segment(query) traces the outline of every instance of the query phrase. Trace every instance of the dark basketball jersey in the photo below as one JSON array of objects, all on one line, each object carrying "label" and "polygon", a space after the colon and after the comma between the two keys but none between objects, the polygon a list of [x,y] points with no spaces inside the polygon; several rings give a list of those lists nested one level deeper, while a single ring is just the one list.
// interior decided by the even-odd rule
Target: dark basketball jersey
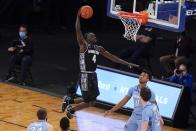
[{"label": "dark basketball jersey", "polygon": [[97,45],[93,45],[89,44],[88,43],[86,51],[84,53],[80,53],[80,68],[81,72],[90,71],[94,72],[96,70],[97,64],[97,57],[99,54],[99,47]]}]

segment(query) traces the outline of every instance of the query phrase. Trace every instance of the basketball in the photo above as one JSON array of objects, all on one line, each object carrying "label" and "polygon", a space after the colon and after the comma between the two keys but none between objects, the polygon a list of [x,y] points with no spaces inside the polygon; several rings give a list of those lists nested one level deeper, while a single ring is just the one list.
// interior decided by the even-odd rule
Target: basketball
[{"label": "basketball", "polygon": [[85,19],[88,19],[92,17],[93,15],[93,11],[92,7],[91,7],[87,5],[86,6],[82,6],[80,12],[80,16]]}]

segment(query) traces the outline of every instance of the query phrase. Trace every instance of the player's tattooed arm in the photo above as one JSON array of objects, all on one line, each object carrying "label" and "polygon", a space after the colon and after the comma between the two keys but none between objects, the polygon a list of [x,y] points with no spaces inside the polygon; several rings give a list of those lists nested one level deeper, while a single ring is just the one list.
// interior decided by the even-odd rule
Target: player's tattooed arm
[{"label": "player's tattooed arm", "polygon": [[87,44],[86,40],[85,40],[81,30],[80,17],[80,11],[79,9],[76,19],[75,27],[76,31],[77,41],[80,48],[85,48],[86,46],[86,42]]},{"label": "player's tattooed arm", "polygon": [[139,67],[139,65],[131,63],[128,62],[123,60],[116,56],[112,54],[106,50],[101,46],[99,46],[99,48],[101,55],[102,55],[106,58],[114,62],[121,64],[126,65],[131,68],[132,67]]},{"label": "player's tattooed arm", "polygon": [[105,116],[109,115],[116,111],[126,104],[131,98],[132,97],[126,96],[120,101],[120,102],[111,109],[106,111],[104,115]]}]

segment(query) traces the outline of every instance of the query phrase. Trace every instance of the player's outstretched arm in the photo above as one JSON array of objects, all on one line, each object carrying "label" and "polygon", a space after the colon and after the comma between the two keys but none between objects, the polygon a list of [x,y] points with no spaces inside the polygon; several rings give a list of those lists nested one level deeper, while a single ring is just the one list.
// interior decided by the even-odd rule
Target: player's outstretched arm
[{"label": "player's outstretched arm", "polygon": [[111,109],[106,111],[104,115],[105,116],[112,114],[111,113],[116,111],[126,104],[130,99],[132,97],[126,96],[120,101],[120,102]]},{"label": "player's outstretched arm", "polygon": [[100,46],[99,48],[100,50],[101,55],[102,55],[108,59],[114,62],[125,65],[129,66],[130,68],[133,67],[139,67],[139,65],[127,62],[128,61],[125,61],[114,55],[105,50],[104,48]]},{"label": "player's outstretched arm", "polygon": [[84,46],[86,41],[85,40],[81,30],[80,19],[80,8],[77,14],[75,26],[77,38],[78,45],[81,47],[82,46]]}]

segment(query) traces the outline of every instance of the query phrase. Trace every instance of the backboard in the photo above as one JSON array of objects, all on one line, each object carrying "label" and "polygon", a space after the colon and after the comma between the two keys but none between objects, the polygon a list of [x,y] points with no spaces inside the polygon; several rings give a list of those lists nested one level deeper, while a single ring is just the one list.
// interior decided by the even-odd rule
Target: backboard
[{"label": "backboard", "polygon": [[108,0],[107,15],[113,18],[118,18],[117,13],[118,13],[122,11],[129,12],[135,12],[146,11],[150,14],[149,15],[147,26],[149,26],[162,29],[171,31],[176,32],[181,32],[185,30],[186,11],[187,9],[186,8],[185,1],[183,0]]}]

